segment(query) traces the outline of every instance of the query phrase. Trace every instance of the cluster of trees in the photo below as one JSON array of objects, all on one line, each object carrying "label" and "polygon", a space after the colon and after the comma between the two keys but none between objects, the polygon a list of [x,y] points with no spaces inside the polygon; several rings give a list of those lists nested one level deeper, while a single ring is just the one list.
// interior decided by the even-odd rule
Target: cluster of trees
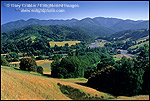
[{"label": "cluster of trees", "polygon": [[106,60],[105,59],[97,65],[97,71],[94,72],[89,78],[87,84],[92,87],[98,89],[98,90],[110,93],[114,95],[124,95],[131,96],[139,94],[149,94],[150,76],[149,72],[150,74],[149,60],[148,49],[147,45],[144,45],[143,49],[137,58],[133,59],[128,58],[124,57],[122,59],[115,62],[109,60],[106,62],[105,62]]},{"label": "cluster of trees", "polygon": [[20,64],[20,68],[21,70],[30,71],[37,72],[43,74],[43,68],[41,66],[37,66],[37,65],[36,61],[32,58],[22,58]]},{"label": "cluster of trees", "polygon": [[114,58],[107,54],[101,54],[100,60],[99,61],[95,67],[91,67],[86,69],[85,72],[85,73],[84,77],[88,79],[91,75],[92,73],[98,71],[96,70],[100,70],[105,67],[110,65],[114,65],[115,64],[115,60],[113,59]]},{"label": "cluster of trees", "polygon": [[[36,59],[30,58],[22,58],[20,62],[20,70],[30,71],[37,72],[41,74],[43,74],[43,67],[41,66],[37,66],[37,64],[35,60]],[[1,55],[1,65],[6,66],[10,66],[9,63],[4,56]]]},{"label": "cluster of trees", "polygon": [[[112,57],[108,54],[106,49],[101,47],[96,48],[88,49],[90,48],[84,48],[78,49],[73,53],[64,58],[63,57],[61,61],[58,60],[61,59],[56,56],[54,59],[54,60],[51,65],[52,71],[52,75],[53,77],[62,78],[70,78],[79,77],[83,77],[83,76],[87,78],[90,76],[91,72],[96,70],[96,66],[102,58],[106,57],[110,59],[114,58]],[[73,68],[77,68],[75,67],[80,67],[83,69],[78,69],[81,74],[80,76],[75,76],[77,74],[73,73],[71,73],[73,72],[67,69],[70,68],[71,70],[76,70]],[[68,73],[70,73],[74,76],[70,76],[70,74]],[[73,71],[75,72],[77,71]]]},{"label": "cluster of trees", "polygon": [[59,58],[57,58],[53,61],[55,62],[52,62],[51,67],[52,71],[51,73],[52,77],[57,78],[72,78],[83,77],[84,75],[84,69],[81,62],[80,61],[76,56],[69,56],[65,58],[64,58],[60,61],[59,62]]}]

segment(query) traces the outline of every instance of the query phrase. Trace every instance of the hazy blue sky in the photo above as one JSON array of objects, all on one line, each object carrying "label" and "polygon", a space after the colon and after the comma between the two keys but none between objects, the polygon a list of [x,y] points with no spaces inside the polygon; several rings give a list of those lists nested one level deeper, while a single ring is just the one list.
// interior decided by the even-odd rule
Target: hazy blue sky
[{"label": "hazy blue sky", "polygon": [[[54,19],[73,19],[71,18],[82,19],[88,17],[92,17],[90,18],[97,17],[110,17],[123,19],[140,20],[149,20],[149,1],[1,1],[1,24],[4,24],[11,21],[22,20],[20,19],[27,20],[31,18],[35,18],[43,20]],[[57,12],[45,12],[47,13],[40,12],[42,13],[24,12],[16,11],[17,8],[15,7],[7,7],[3,5],[9,5],[11,4],[77,4],[80,6],[75,8],[63,7],[65,8],[57,7],[57,8],[55,7],[54,9],[63,9],[66,11],[64,12],[59,13]],[[48,8],[51,9],[53,8]],[[26,7],[25,9],[27,9]],[[28,8],[29,10],[29,7]]]}]

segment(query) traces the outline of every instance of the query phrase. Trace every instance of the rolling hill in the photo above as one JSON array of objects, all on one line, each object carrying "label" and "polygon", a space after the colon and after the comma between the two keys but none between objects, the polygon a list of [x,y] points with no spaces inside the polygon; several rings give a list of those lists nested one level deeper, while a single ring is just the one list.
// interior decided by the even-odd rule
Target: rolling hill
[{"label": "rolling hill", "polygon": [[71,99],[69,98],[62,93],[61,92],[57,83],[59,83],[83,90],[83,91],[88,93],[92,96],[94,96],[96,94],[99,96],[103,96],[106,98],[110,97],[115,98],[109,94],[104,93],[88,87],[86,87],[75,83],[84,83],[88,80],[82,79],[62,79],[46,78],[48,77],[34,75],[27,72],[16,70],[10,67],[2,66],[1,71],[1,76],[2,74],[1,81],[1,93],[2,91],[1,99],[9,100],[10,99],[26,100],[30,99],[35,100],[47,100],[45,99],[52,100],[67,100]]},{"label": "rolling hill", "polygon": [[139,54],[139,53],[142,49],[145,43],[146,44],[149,46],[149,29],[142,29],[138,30],[126,30],[117,32],[109,36],[105,36],[101,37],[101,36],[96,39],[103,39],[108,41],[110,42],[104,45],[108,46],[109,46],[109,45],[114,48],[120,49],[124,49],[128,51],[128,53],[133,54]]},{"label": "rolling hill", "polygon": [[100,92],[94,89],[84,86],[78,84],[81,83],[86,83],[87,81],[88,80],[81,78],[83,79],[77,78],[79,79],[57,79],[45,77],[43,76],[30,74],[29,72],[22,71],[13,69],[12,67],[2,66],[1,69],[1,100],[41,100],[71,100],[70,98],[63,94],[60,90],[58,85],[56,84],[59,83],[65,85],[71,86],[71,87],[79,89],[86,93],[90,94],[91,97],[97,95],[97,97],[99,97],[103,96],[104,99],[109,99],[109,100],[113,99],[117,100],[133,100],[131,99],[138,100],[148,100],[149,98],[149,96],[147,95],[143,95],[131,97],[119,96],[117,98],[109,94],[102,92]]},{"label": "rolling hill", "polygon": [[36,25],[31,25],[26,27],[25,27],[15,30],[7,32],[5,32],[1,33],[1,51],[5,53],[10,51],[8,50],[15,52],[20,52],[35,50],[39,50],[43,49],[45,51],[49,51],[49,46],[50,48],[49,42],[52,41],[90,41],[92,38],[92,36],[91,36],[83,30],[79,28],[63,26],[55,25],[46,26]]},{"label": "rolling hill", "polygon": [[149,36],[149,30],[145,29],[140,29],[142,30],[126,30],[117,32],[114,34],[109,37],[111,37],[116,39],[117,40],[126,40],[129,39],[127,40],[131,39],[135,41],[136,41],[141,38],[143,38]]}]

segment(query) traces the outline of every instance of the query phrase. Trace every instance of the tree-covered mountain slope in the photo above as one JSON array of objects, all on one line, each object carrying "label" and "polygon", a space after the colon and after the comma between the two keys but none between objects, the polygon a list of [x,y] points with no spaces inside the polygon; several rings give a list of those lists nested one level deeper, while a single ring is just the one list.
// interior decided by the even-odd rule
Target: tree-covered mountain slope
[{"label": "tree-covered mountain slope", "polygon": [[144,44],[150,45],[149,44],[149,30],[147,29],[143,29],[139,30],[126,30],[117,32],[114,34],[109,36],[99,37],[96,39],[104,39],[110,41],[108,42],[103,46],[110,47],[111,47],[119,49],[124,49],[128,51],[128,53],[135,54],[139,53],[142,49]]},{"label": "tree-covered mountain slope", "polygon": [[116,33],[110,36],[111,37],[116,39],[117,40],[124,40],[129,39],[127,40],[131,39],[136,41],[137,40],[144,37],[149,36],[149,30],[145,29],[140,29],[142,30],[128,30],[116,32]]},{"label": "tree-covered mountain slope", "polygon": [[17,51],[32,50],[43,50],[48,51],[49,47],[50,47],[49,42],[50,41],[76,41],[74,40],[83,41],[88,41],[92,39],[92,36],[91,36],[87,33],[81,29],[77,28],[69,27],[65,26],[53,25],[48,26],[34,25],[34,26],[32,25],[12,31],[1,33],[1,51],[5,53],[6,52],[12,51],[19,52]]}]

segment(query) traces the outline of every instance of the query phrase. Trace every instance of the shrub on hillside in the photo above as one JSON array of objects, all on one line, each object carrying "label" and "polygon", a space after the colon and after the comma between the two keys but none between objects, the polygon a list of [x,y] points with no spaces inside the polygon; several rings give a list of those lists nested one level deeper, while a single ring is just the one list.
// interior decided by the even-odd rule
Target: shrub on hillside
[{"label": "shrub on hillside", "polygon": [[20,69],[22,70],[31,71],[35,71],[33,72],[37,71],[37,66],[36,61],[32,58],[25,58],[21,59],[20,65]]},{"label": "shrub on hillside", "polygon": [[5,66],[9,66],[9,64],[7,60],[6,60],[4,56],[1,56],[1,65]]},{"label": "shrub on hillside", "polygon": [[103,98],[96,96],[92,96],[88,93],[87,93],[80,89],[74,88],[70,86],[66,85],[63,85],[59,83],[56,84],[59,86],[59,87],[62,93],[66,95],[68,97],[74,100],[105,100],[105,98]]},{"label": "shrub on hillside", "polygon": [[38,66],[37,68],[37,72],[41,74],[43,74],[43,70],[42,66]]}]

